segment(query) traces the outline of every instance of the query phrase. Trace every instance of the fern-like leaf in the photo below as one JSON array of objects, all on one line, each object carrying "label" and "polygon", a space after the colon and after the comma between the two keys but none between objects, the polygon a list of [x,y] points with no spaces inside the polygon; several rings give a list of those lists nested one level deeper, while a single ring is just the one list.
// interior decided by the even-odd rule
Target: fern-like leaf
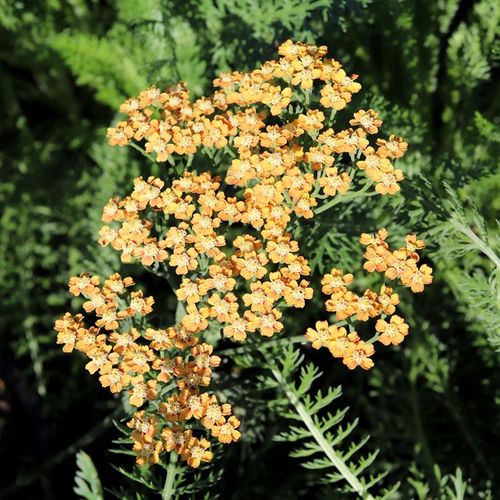
[{"label": "fern-like leaf", "polygon": [[[325,394],[320,391],[313,393],[312,384],[321,374],[316,367],[310,364],[301,367],[298,382],[290,380],[296,369],[303,361],[303,356],[290,345],[273,358],[267,357],[273,376],[285,394],[291,408],[290,417],[301,422],[301,426],[293,425],[288,431],[277,436],[276,440],[296,442],[297,446],[290,454],[293,458],[306,459],[301,465],[310,470],[325,470],[324,480],[329,483],[344,481],[350,491],[365,499],[375,499],[369,490],[388,473],[382,473],[365,478],[363,474],[374,462],[379,452],[373,452],[364,457],[356,455],[368,440],[368,436],[356,443],[350,443],[344,452],[341,448],[357,425],[357,419],[343,427],[339,425],[346,414],[347,408],[321,415],[319,411],[328,408],[341,394],[341,387],[329,389]],[[280,359],[276,363],[273,359]],[[395,491],[396,486],[390,491]]]},{"label": "fern-like leaf", "polygon": [[73,489],[76,495],[87,500],[103,500],[103,492],[101,483],[96,469],[89,455],[80,450],[76,456],[77,471],[75,477],[75,485]]}]

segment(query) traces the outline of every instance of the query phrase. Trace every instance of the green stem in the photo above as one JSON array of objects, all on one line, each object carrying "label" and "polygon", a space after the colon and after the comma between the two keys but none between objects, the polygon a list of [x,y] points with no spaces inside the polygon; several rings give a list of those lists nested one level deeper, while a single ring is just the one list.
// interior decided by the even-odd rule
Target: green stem
[{"label": "green stem", "polygon": [[356,198],[365,197],[369,197],[374,196],[380,194],[375,191],[370,193],[366,193],[367,189],[374,183],[371,182],[367,182],[361,191],[355,193],[343,195],[344,196],[338,196],[329,202],[319,207],[315,210],[315,214],[317,215],[326,211],[337,204],[352,200]]},{"label": "green stem", "polygon": [[130,142],[129,145],[138,151],[144,156],[146,157],[151,161],[155,163],[156,163],[156,159],[155,159],[141,147],[135,143],[134,142]]},{"label": "green stem", "polygon": [[[303,334],[298,336],[281,338],[270,339],[265,341],[266,347],[272,345],[286,345],[298,343],[304,343],[308,342],[307,338]],[[220,354],[225,355],[243,354],[248,352],[252,352],[260,349],[261,345],[258,343],[253,345],[251,344],[247,344],[239,347],[220,350]]]},{"label": "green stem", "polygon": [[173,498],[174,492],[174,485],[175,479],[177,472],[177,455],[175,452],[171,454],[171,459],[168,466],[167,471],[164,487],[161,494],[162,500],[169,500]]}]

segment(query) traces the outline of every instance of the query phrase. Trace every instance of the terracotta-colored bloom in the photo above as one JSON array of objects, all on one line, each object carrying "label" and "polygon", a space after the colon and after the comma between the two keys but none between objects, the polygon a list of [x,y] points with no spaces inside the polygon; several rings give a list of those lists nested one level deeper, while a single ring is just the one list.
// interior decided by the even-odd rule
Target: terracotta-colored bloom
[{"label": "terracotta-colored bloom", "polygon": [[143,405],[145,400],[152,401],[156,399],[157,395],[157,380],[150,380],[146,382],[141,374],[137,376],[132,378],[131,381],[132,387],[129,391],[130,395],[129,401],[131,405],[139,407]]},{"label": "terracotta-colored bloom", "polygon": [[189,466],[194,468],[198,468],[202,462],[210,462],[213,457],[213,453],[209,451],[210,446],[210,442],[205,439],[199,439],[192,437],[187,440],[181,452],[181,459],[187,462]]},{"label": "terracotta-colored bloom", "polygon": [[83,273],[78,277],[71,277],[69,281],[69,290],[73,295],[77,296],[81,294],[88,296],[92,294],[96,289],[99,284],[100,280],[98,276],[91,276],[87,273]]},{"label": "terracotta-colored bloom", "polygon": [[262,336],[271,337],[276,333],[282,330],[284,326],[279,320],[283,314],[277,309],[273,309],[268,312],[259,315],[253,314],[254,313],[249,314],[250,323],[255,329],[259,331]]},{"label": "terracotta-colored bloom", "polygon": [[232,416],[219,425],[216,425],[211,428],[211,435],[218,438],[219,442],[226,444],[233,442],[238,441],[242,434],[236,429],[240,426],[240,421],[236,417]]},{"label": "terracotta-colored bloom", "polygon": [[287,304],[294,307],[299,308],[303,308],[305,305],[305,301],[311,299],[313,295],[313,289],[308,286],[309,282],[303,279],[299,284],[296,280],[291,280],[287,285],[283,293],[284,298]]},{"label": "terracotta-colored bloom", "polygon": [[131,437],[134,441],[138,441],[151,442],[157,433],[157,429],[158,419],[154,416],[148,416],[143,409],[142,411],[134,413],[133,418],[127,422],[127,427],[133,430]]},{"label": "terracotta-colored bloom", "polygon": [[361,110],[355,113],[354,114],[354,118],[349,121],[350,125],[355,126],[359,125],[369,134],[375,134],[378,132],[378,128],[382,125],[382,120],[378,119],[378,114],[371,109],[367,111]]},{"label": "terracotta-colored bloom", "polygon": [[395,311],[395,306],[399,304],[399,294],[393,293],[393,289],[384,285],[383,285],[381,289],[380,293],[377,298],[377,300],[381,307],[381,312],[387,315],[392,315]]},{"label": "terracotta-colored bloom", "polygon": [[202,419],[201,422],[204,427],[211,429],[216,425],[221,425],[225,422],[225,417],[231,414],[231,405],[227,404],[219,405],[214,395],[210,399],[206,408],[205,415]]},{"label": "terracotta-colored bloom", "polygon": [[99,379],[103,387],[109,387],[112,393],[120,392],[130,383],[131,377],[120,368],[113,368],[107,367],[106,369],[100,370],[102,374]]},{"label": "terracotta-colored bloom", "polygon": [[220,356],[212,355],[213,350],[213,346],[209,344],[204,343],[196,346],[191,349],[191,354],[193,357],[193,361],[195,365],[194,370],[198,373],[206,375],[211,375],[211,368],[214,368],[220,365],[221,360]]},{"label": "terracotta-colored bloom", "polygon": [[236,341],[243,341],[247,338],[247,333],[255,331],[255,327],[253,323],[249,321],[248,316],[248,312],[246,312],[243,317],[238,316],[238,317],[232,319],[231,323],[230,323],[224,327],[223,331],[224,337],[231,338]]},{"label": "terracotta-colored bloom", "polygon": [[185,430],[180,426],[176,426],[172,427],[167,427],[163,429],[161,434],[164,444],[166,452],[175,451],[180,454],[186,449],[187,444],[192,437],[192,430]]},{"label": "terracotta-colored bloom", "polygon": [[432,283],[433,278],[432,275],[432,269],[428,265],[424,264],[421,266],[419,268],[414,260],[410,260],[406,269],[401,276],[401,282],[405,285],[410,287],[412,292],[417,293],[424,291],[424,286]]},{"label": "terracotta-colored bloom", "polygon": [[382,319],[377,320],[376,329],[380,334],[378,341],[387,346],[390,344],[397,345],[402,342],[409,331],[409,327],[400,316],[396,315],[390,316],[390,323]]},{"label": "terracotta-colored bloom", "polygon": [[340,292],[343,292],[347,290],[347,286],[353,282],[353,275],[349,273],[345,274],[339,269],[333,268],[329,273],[324,275],[321,282],[322,286],[322,293],[329,295]]},{"label": "terracotta-colored bloom", "polygon": [[133,450],[137,455],[136,459],[136,463],[141,466],[146,464],[151,465],[160,463],[160,455],[163,450],[163,442],[159,441],[152,441],[151,443],[143,441],[135,441],[133,446]]},{"label": "terracotta-colored bloom", "polygon": [[339,174],[337,167],[325,168],[326,176],[320,178],[319,183],[323,190],[326,195],[333,196],[338,192],[340,193],[344,193],[348,191],[350,186],[350,178],[348,174],[344,172]]},{"label": "terracotta-colored bloom", "polygon": [[210,316],[216,318],[220,322],[229,322],[237,316],[238,305],[237,298],[233,293],[229,293],[221,297],[219,294],[214,294],[208,299],[208,303],[211,305],[210,310]]},{"label": "terracotta-colored bloom", "polygon": [[371,369],[374,365],[374,362],[369,358],[374,354],[375,350],[372,344],[368,344],[362,341],[361,340],[348,349],[348,352],[344,355],[343,362],[348,368],[352,370],[359,366],[365,370]]},{"label": "terracotta-colored bloom", "polygon": [[311,342],[314,349],[318,349],[322,347],[326,347],[331,339],[331,333],[329,329],[330,326],[327,321],[317,321],[314,328],[308,328],[305,335],[307,339]]},{"label": "terracotta-colored bloom", "polygon": [[394,135],[390,135],[389,140],[377,139],[377,143],[380,147],[378,148],[377,153],[380,157],[398,158],[402,157],[406,152],[408,148],[408,144],[400,137]]},{"label": "terracotta-colored bloom", "polygon": [[335,292],[337,293],[332,294],[331,299],[327,300],[325,304],[327,311],[334,312],[336,313],[336,320],[343,320],[348,318],[356,313],[357,308],[356,304],[358,299],[358,296],[348,291],[344,292]]},{"label": "terracotta-colored bloom", "polygon": [[364,256],[367,261],[362,267],[369,272],[385,272],[388,267],[387,260],[390,254],[388,250],[384,246],[380,246],[370,245],[364,254]]}]

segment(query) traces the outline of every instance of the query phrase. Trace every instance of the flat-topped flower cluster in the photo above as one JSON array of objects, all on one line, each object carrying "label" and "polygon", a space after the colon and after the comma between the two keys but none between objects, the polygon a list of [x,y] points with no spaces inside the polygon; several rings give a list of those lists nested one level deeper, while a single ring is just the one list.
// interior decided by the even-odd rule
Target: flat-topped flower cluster
[{"label": "flat-topped flower cluster", "polygon": [[[382,283],[379,293],[367,288],[361,297],[347,289],[355,279],[351,273],[344,274],[340,269],[334,268],[322,278],[322,292],[330,297],[326,302],[326,310],[335,314],[336,324],[331,325],[326,321],[317,321],[315,327],[307,329],[306,336],[316,350],[325,346],[335,358],[341,358],[346,366],[351,369],[361,366],[364,370],[372,368],[374,363],[371,357],[375,352],[374,342],[378,341],[386,346],[400,344],[409,332],[409,327],[401,316],[394,314],[400,301],[399,295],[392,288]],[[378,272],[388,279],[397,281],[415,293],[422,292],[425,285],[432,283],[432,269],[426,264],[418,266],[420,258],[417,251],[424,248],[424,242],[412,234],[406,236],[406,246],[392,251],[386,241],[388,234],[387,230],[381,229],[375,235],[361,234],[360,243],[366,247],[364,269],[370,272]],[[367,341],[362,341],[354,328],[355,322],[364,322],[379,317],[375,325],[376,334]]]},{"label": "flat-topped flower cluster", "polygon": [[[83,316],[66,314],[55,323],[59,341],[67,353],[75,348],[89,356],[88,371],[99,373],[101,384],[113,392],[128,391],[131,406],[143,407],[129,423],[138,465],[157,463],[163,452],[176,451],[192,468],[212,459],[209,436],[227,444],[240,438],[239,423],[228,404],[220,404],[214,394],[207,391],[213,370],[221,361],[202,337],[209,328],[219,331],[223,337],[242,342],[250,335],[271,336],[284,333],[286,308],[303,308],[314,292],[310,284],[311,268],[306,256],[300,255],[300,245],[294,231],[301,218],[308,219],[354,197],[397,193],[404,173],[393,165],[407,151],[407,145],[401,137],[375,138],[383,120],[371,109],[354,112],[346,129],[333,129],[336,112],[344,110],[361,87],[355,75],[348,76],[338,61],[326,57],[326,48],[287,41],[279,47],[280,59],[266,62],[253,72],[221,74],[213,83],[217,90],[210,96],[192,101],[184,83],[163,92],[153,86],[125,102],[120,108],[127,118],[108,130],[110,145],[132,145],[157,162],[169,162],[173,170],[183,169],[177,178],[138,177],[129,196],[112,198],[104,207],[99,242],[120,252],[123,263],[136,260],[157,274],[169,277],[184,313],[175,326],[159,329],[142,327],[139,319],[151,312],[153,299],[128,290],[133,280],[111,275],[100,288],[98,277],[84,274],[70,279],[70,292],[86,297],[83,307],[94,325],[88,327]],[[305,334],[315,348],[326,347],[351,369],[372,367],[373,342],[398,344],[408,332],[407,324],[394,313],[400,297],[384,284],[379,294],[367,289],[361,298],[346,289],[354,277],[334,269],[322,279],[323,292],[330,296],[325,308],[336,315],[337,324],[319,322]],[[406,247],[391,252],[385,241],[387,234],[383,229],[373,236],[363,234],[360,241],[367,246],[365,270],[379,272],[418,293],[433,280],[429,266],[417,264],[422,242],[409,234]],[[376,338],[364,342],[346,321],[355,318],[360,321],[378,317]]]}]

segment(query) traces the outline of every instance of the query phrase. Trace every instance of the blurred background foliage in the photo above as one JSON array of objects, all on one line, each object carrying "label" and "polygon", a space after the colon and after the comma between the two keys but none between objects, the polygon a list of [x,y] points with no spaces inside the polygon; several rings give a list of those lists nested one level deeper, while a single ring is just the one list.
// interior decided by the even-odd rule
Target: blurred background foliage
[{"label": "blurred background foliage", "polygon": [[[210,91],[212,78],[220,71],[252,69],[259,63],[274,56],[278,44],[288,38],[329,46],[329,53],[351,72],[360,74],[366,102],[382,114],[386,132],[397,131],[411,146],[401,166],[407,175],[400,198],[383,202],[374,217],[401,234],[415,230],[428,241],[427,256],[435,267],[436,281],[422,296],[406,297],[404,311],[414,332],[402,348],[381,356],[378,367],[368,374],[348,374],[317,353],[313,357],[325,373],[325,385],[343,383],[344,400],[380,452],[378,465],[391,469],[391,482],[401,481],[400,498],[462,498],[461,492],[476,498],[490,498],[498,475],[499,400],[498,359],[500,333],[498,276],[500,265],[496,218],[500,207],[499,130],[500,3],[492,0],[219,0],[43,0],[0,0],[0,286],[0,461],[3,473],[0,498],[70,498],[77,450],[84,446],[96,463],[104,484],[113,485],[119,480],[108,464],[107,444],[116,434],[110,420],[117,404],[82,370],[83,360],[76,356],[62,356],[51,330],[54,319],[72,306],[65,287],[69,276],[87,270],[103,276],[120,268],[118,256],[97,246],[101,207],[112,195],[128,193],[134,176],[150,174],[150,167],[136,151],[106,146],[105,129],[115,118],[118,104],[153,83],[163,87],[184,79],[196,96]],[[296,498],[300,489],[290,471],[297,467],[280,447],[261,439],[255,422],[255,446],[228,453],[228,471],[217,489],[222,498]],[[353,235],[376,227],[349,228],[341,221],[316,234],[306,256],[327,268],[336,265],[352,268]],[[140,277],[154,296],[162,286],[153,277]],[[261,466],[279,458],[285,470]],[[303,321],[312,321],[319,305]]]}]

